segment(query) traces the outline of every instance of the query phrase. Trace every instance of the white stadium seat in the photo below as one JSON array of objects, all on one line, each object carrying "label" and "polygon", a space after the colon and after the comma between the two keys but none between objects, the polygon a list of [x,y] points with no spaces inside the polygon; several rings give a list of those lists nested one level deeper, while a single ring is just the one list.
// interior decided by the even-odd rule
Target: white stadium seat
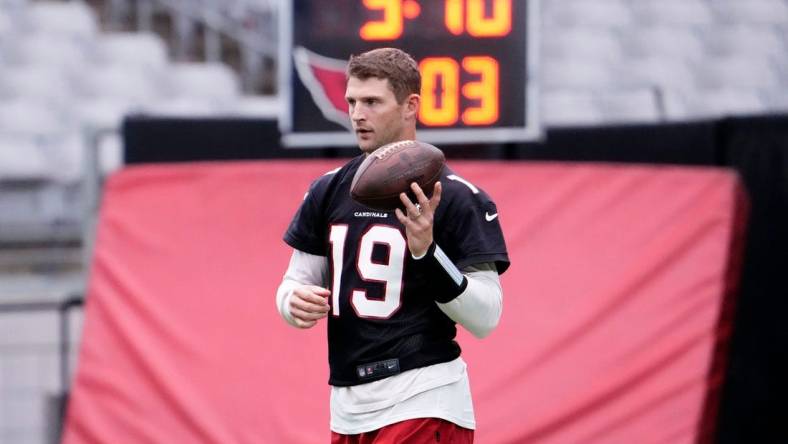
[{"label": "white stadium seat", "polygon": [[123,165],[123,144],[121,135],[118,133],[110,133],[99,139],[98,144],[99,165],[100,171],[104,174],[108,174],[122,167]]},{"label": "white stadium seat", "polygon": [[105,97],[74,98],[73,108],[79,120],[83,126],[87,126],[98,129],[120,128],[124,117],[127,115],[138,111],[141,108],[131,100],[120,98]]},{"label": "white stadium seat", "polygon": [[656,99],[655,90],[646,88],[639,89],[582,91],[572,90],[547,90],[542,95],[542,111],[545,124],[550,127],[567,126],[582,126],[606,124],[624,124],[654,122],[662,120],[661,112]]},{"label": "white stadium seat", "polygon": [[87,64],[87,55],[84,45],[75,40],[61,38],[47,33],[35,33],[17,37],[7,44],[6,51],[12,64],[37,65],[59,69],[64,69],[70,72],[80,72]]},{"label": "white stadium seat", "polygon": [[116,32],[103,34],[97,37],[95,48],[98,63],[132,66],[154,69],[163,69],[168,61],[167,49],[162,39],[155,34],[148,32],[137,33],[127,32]]},{"label": "white stadium seat", "polygon": [[0,182],[18,180],[45,180],[49,175],[50,161],[44,154],[39,144],[34,137],[18,134],[0,133]]},{"label": "white stadium seat", "polygon": [[707,58],[695,66],[696,80],[696,87],[701,88],[750,88],[755,90],[760,89],[777,89],[781,84],[780,74],[768,58],[758,57],[739,56],[731,57]]},{"label": "white stadium seat", "polygon": [[54,137],[58,133],[64,130],[67,125],[65,120],[62,114],[52,107],[48,106],[28,100],[20,99],[9,99],[11,100],[0,101],[0,131],[38,136],[42,138]]},{"label": "white stadium seat", "polygon": [[167,80],[168,88],[176,95],[197,98],[202,98],[219,102],[234,102],[240,95],[240,86],[237,76],[228,66],[220,63],[175,63],[170,66]]},{"label": "white stadium seat", "polygon": [[[663,112],[671,119],[754,111],[759,109],[786,110],[786,98],[780,92],[788,89],[788,0],[545,0],[541,1],[542,27],[539,70],[545,119],[549,125],[592,125],[610,123],[659,121]],[[163,116],[205,116],[228,115],[276,118],[280,105],[277,98],[243,95],[238,77],[229,66],[215,63],[170,63],[166,41],[152,32],[100,32],[97,16],[87,1],[0,0],[0,129],[50,143],[53,134],[80,134],[84,127],[118,128],[126,115],[136,113]],[[74,148],[80,141],[73,136],[61,146]],[[741,106],[731,105],[738,97]]]},{"label": "white stadium seat", "polygon": [[27,14],[29,24],[34,30],[60,36],[66,38],[91,39],[96,33],[98,28],[97,21],[92,9],[85,3],[80,1],[58,2],[50,1],[30,2]]},{"label": "white stadium seat", "polygon": [[656,98],[655,89],[651,88],[639,88],[641,89],[603,91],[596,94],[594,98],[598,108],[600,109],[605,121],[613,123],[636,123],[657,122],[661,120],[661,113]]},{"label": "white stadium seat", "polygon": [[747,55],[758,55],[771,56],[775,58],[785,58],[787,49],[785,37],[776,30],[766,26],[758,25],[740,25],[716,26],[707,28],[702,32],[709,52],[714,55],[725,55],[734,56],[738,54]]},{"label": "white stadium seat", "polygon": [[701,91],[676,93],[667,93],[666,98],[667,108],[671,118],[675,120],[680,120],[706,118],[714,118],[735,115],[758,114],[765,112],[768,108],[757,92],[749,89],[723,88],[719,89],[709,89]]},{"label": "white stadium seat", "polygon": [[649,86],[661,88],[680,89],[694,89],[695,78],[689,63],[681,59],[669,59],[654,56],[649,57],[629,59],[616,66],[617,77],[621,87],[638,87]]},{"label": "white stadium seat", "polygon": [[85,72],[80,78],[78,82],[79,93],[84,97],[103,98],[122,100],[137,104],[147,103],[161,99],[166,91],[163,86],[158,84],[155,78],[150,71],[143,68],[114,65],[99,65]]},{"label": "white stadium seat", "polygon": [[12,18],[9,14],[4,11],[5,10],[0,9],[0,39],[7,38],[7,36],[16,32],[17,32],[16,27]]},{"label": "white stadium seat", "polygon": [[674,25],[652,25],[630,28],[623,28],[621,40],[628,54],[634,57],[647,57],[656,56],[670,58],[677,58],[697,60],[703,57],[705,53],[705,49],[703,41],[695,30],[686,27]]},{"label": "white stadium seat", "polygon": [[281,108],[281,103],[279,97],[265,96],[242,95],[237,102],[234,109],[234,113],[240,116],[253,117],[271,119],[277,119]]},{"label": "white stadium seat", "polygon": [[613,66],[602,61],[591,59],[582,60],[576,59],[567,59],[565,60],[544,60],[540,65],[542,86],[546,88],[576,88],[595,89],[616,87],[620,80],[615,74]]},{"label": "white stadium seat", "polygon": [[222,113],[222,109],[217,107],[213,101],[205,98],[181,96],[152,102],[147,104],[143,107],[142,112],[147,115],[163,117],[202,117],[215,115]]},{"label": "white stadium seat", "polygon": [[562,0],[545,3],[543,17],[543,22],[548,25],[581,25],[608,26],[613,27],[630,25],[633,21],[633,14],[628,2],[624,0]]},{"label": "white stadium seat", "polygon": [[622,46],[616,34],[604,28],[580,27],[555,27],[544,27],[544,37],[541,41],[543,59],[591,59],[615,61],[620,59],[623,53]]},{"label": "white stadium seat", "polygon": [[716,15],[720,23],[733,23],[758,25],[769,24],[785,24],[788,20],[788,4],[783,0],[712,0],[710,4]]},{"label": "white stadium seat", "polygon": [[604,119],[602,114],[595,102],[591,93],[587,91],[567,90],[545,90],[541,95],[541,111],[544,124],[548,127],[581,126],[589,126],[598,125],[604,123]]},{"label": "white stadium seat", "polygon": [[769,111],[784,113],[788,113],[788,90],[784,89],[779,90],[766,90],[761,92],[761,99],[766,105]]},{"label": "white stadium seat", "polygon": [[631,2],[637,21],[644,23],[664,24],[687,25],[704,25],[713,23],[714,18],[707,1],[701,0],[636,0]]},{"label": "white stadium seat", "polygon": [[48,139],[42,146],[46,156],[48,156],[51,167],[50,179],[56,181],[63,183],[74,183],[79,181],[83,175],[84,145],[84,135],[81,131],[75,130],[62,133],[58,137]]},{"label": "white stadium seat", "polygon": [[64,107],[71,98],[71,86],[66,76],[60,70],[36,65],[31,66],[14,66],[0,69],[0,97],[9,98],[25,98]]}]

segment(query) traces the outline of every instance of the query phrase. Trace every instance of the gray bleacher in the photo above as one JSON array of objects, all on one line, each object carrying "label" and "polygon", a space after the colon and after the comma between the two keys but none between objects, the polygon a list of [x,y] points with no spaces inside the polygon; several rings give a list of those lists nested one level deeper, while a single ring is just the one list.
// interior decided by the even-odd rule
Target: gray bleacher
[{"label": "gray bleacher", "polygon": [[[91,203],[83,198],[87,148],[99,151],[101,175],[109,173],[121,165],[121,144],[118,128],[124,116],[133,113],[173,116],[260,115],[271,116],[274,98],[242,92],[240,77],[225,63],[172,58],[169,43],[155,32],[110,27],[99,21],[99,12],[83,1],[0,0],[0,444],[45,443],[56,434],[51,420],[62,385],[58,357],[61,339],[57,303],[85,290],[82,243]],[[73,311],[68,342],[79,339],[81,312]],[[104,130],[93,149],[90,144],[92,130]],[[73,362],[75,346],[70,354]]]},{"label": "gray bleacher", "polygon": [[[238,75],[223,62],[171,61],[165,40],[152,32],[102,31],[96,13],[84,2],[1,0],[0,16],[0,182],[13,184],[1,187],[5,197],[0,205],[0,243],[34,240],[45,242],[61,238],[65,232],[76,242],[81,234],[78,220],[73,220],[72,202],[56,202],[59,196],[68,197],[68,192],[52,190],[52,184],[67,188],[80,181],[83,175],[87,130],[99,128],[117,129],[125,115],[134,113],[175,116],[254,115],[256,109],[270,114],[271,98],[242,94]],[[116,131],[101,138],[99,150],[104,174],[120,165],[120,138]],[[30,222],[17,227],[19,218]]]},{"label": "gray bleacher", "polygon": [[757,114],[788,110],[786,95],[788,78],[788,1],[778,0],[542,0],[542,28],[541,69],[543,118],[548,126],[594,125],[612,123],[678,121],[741,114]]}]

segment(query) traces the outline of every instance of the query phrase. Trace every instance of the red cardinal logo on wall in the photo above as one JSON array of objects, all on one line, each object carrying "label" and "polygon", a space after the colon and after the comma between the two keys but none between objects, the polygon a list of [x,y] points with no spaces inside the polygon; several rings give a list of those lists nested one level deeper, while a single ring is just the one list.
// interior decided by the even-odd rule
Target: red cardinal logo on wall
[{"label": "red cardinal logo on wall", "polygon": [[349,119],[348,108],[345,98],[347,61],[325,57],[308,50],[303,47],[296,47],[293,54],[295,67],[299,77],[310,93],[314,102],[326,118],[351,130],[351,125]]}]

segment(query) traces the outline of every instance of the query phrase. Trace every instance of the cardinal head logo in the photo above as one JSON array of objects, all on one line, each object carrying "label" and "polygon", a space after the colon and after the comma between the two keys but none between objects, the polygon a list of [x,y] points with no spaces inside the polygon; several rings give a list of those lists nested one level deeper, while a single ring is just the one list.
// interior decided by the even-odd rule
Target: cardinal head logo
[{"label": "cardinal head logo", "polygon": [[300,46],[293,49],[294,65],[299,78],[306,87],[315,103],[325,118],[351,130],[347,104],[345,100],[346,76],[347,61],[322,56]]}]

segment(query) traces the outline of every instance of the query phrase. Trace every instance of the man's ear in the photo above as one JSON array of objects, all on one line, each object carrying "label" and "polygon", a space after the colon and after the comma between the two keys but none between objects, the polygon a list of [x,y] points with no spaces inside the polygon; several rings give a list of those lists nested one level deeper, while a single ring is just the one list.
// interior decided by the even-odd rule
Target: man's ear
[{"label": "man's ear", "polygon": [[414,93],[409,95],[406,99],[405,103],[406,107],[406,114],[408,118],[416,119],[419,111],[420,105],[420,95]]}]

